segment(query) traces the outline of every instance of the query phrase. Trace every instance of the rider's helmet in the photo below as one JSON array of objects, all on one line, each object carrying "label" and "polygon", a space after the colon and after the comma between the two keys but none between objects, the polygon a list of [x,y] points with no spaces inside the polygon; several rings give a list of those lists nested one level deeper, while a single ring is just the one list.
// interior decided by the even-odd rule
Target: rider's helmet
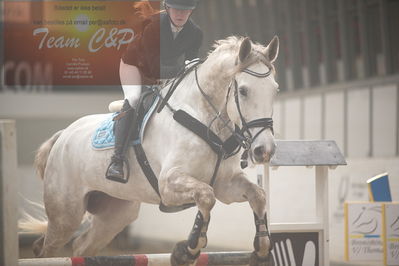
[{"label": "rider's helmet", "polygon": [[200,0],[164,0],[164,4],[166,7],[178,9],[187,10],[191,10],[195,9],[199,1]]}]

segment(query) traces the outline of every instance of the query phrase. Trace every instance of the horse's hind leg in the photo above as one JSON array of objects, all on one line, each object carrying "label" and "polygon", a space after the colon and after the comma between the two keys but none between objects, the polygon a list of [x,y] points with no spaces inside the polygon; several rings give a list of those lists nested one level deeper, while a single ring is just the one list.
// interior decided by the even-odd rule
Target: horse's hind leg
[{"label": "horse's hind leg", "polygon": [[95,196],[95,200],[89,200],[88,211],[93,214],[91,223],[87,230],[74,240],[73,245],[73,252],[74,256],[79,256],[83,255],[88,256],[94,255],[108,244],[120,232],[129,224],[137,218],[140,206],[140,202],[134,202],[117,199],[102,193]]},{"label": "horse's hind leg", "polygon": [[33,248],[36,256],[41,257],[47,257],[54,256],[55,252],[69,241],[72,235],[78,228],[82,220],[85,210],[83,197],[75,196],[72,202],[71,197],[65,198],[59,194],[57,198],[52,194],[51,198],[46,192],[44,198],[48,221],[47,230],[43,240],[43,237],[37,240],[34,244]]}]

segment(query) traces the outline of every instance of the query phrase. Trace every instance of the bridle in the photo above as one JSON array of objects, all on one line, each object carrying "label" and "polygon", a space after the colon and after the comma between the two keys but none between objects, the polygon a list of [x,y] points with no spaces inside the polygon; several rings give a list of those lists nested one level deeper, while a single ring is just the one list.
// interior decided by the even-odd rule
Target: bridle
[{"label": "bridle", "polygon": [[[234,93],[236,108],[238,112],[241,122],[242,127],[240,129],[236,124],[234,129],[228,124],[232,121],[230,119],[226,120],[221,116],[221,113],[212,102],[210,97],[206,94],[199,84],[197,71],[198,65],[195,70],[195,78],[197,86],[203,96],[208,103],[216,114],[214,118],[211,122],[208,127],[209,131],[213,122],[217,119],[221,120],[223,124],[232,134],[238,143],[238,149],[237,149],[229,154],[225,154],[225,159],[232,156],[239,152],[240,148],[244,148],[244,152],[241,158],[241,167],[245,168],[247,165],[248,152],[256,138],[266,129],[270,129],[274,136],[273,123],[273,118],[263,118],[252,120],[247,122],[242,113],[239,99],[238,90],[238,84],[235,77],[232,80],[228,88],[226,98],[225,107],[228,101],[231,90],[234,89]],[[264,73],[259,73],[251,70],[246,67],[242,72],[258,78],[264,78],[268,77],[271,73],[271,69]],[[250,131],[251,128],[262,128],[253,136]]]}]

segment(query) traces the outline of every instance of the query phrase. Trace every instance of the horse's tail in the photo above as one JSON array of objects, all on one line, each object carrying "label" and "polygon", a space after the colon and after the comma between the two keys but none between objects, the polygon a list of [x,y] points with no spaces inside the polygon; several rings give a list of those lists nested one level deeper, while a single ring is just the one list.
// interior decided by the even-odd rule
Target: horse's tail
[{"label": "horse's tail", "polygon": [[47,221],[48,220],[43,217],[39,219],[34,217],[30,215],[26,212],[22,212],[23,218],[18,221],[18,226],[19,230],[29,233],[34,234],[43,234],[47,231],[47,227],[48,223]]},{"label": "horse's tail", "polygon": [[38,173],[42,180],[44,177],[44,173],[49,155],[52,148],[54,144],[57,140],[63,131],[64,130],[61,130],[56,133],[49,139],[42,144],[38,150],[35,157],[35,161],[34,163],[36,167]]},{"label": "horse's tail", "polygon": [[[21,211],[22,217],[18,222],[18,229],[23,232],[25,232],[31,234],[45,234],[47,230],[48,224],[47,218],[44,215],[39,213],[44,213],[45,208],[43,204],[25,199],[28,203],[35,207],[35,208],[40,211],[35,214],[35,215],[41,217],[37,218],[36,218],[31,215],[25,211]],[[82,222],[80,223],[86,223],[91,221],[91,215],[87,213],[86,213],[83,218]]]}]

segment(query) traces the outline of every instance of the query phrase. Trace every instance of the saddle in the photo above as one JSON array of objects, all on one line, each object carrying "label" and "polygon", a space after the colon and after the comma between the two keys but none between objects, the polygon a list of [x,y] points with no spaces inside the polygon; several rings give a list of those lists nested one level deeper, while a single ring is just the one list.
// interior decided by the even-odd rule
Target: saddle
[{"label": "saddle", "polygon": [[[133,134],[132,133],[131,145],[137,144],[142,142],[144,138],[146,126],[155,111],[159,101],[157,94],[157,86],[143,86],[143,88],[137,108],[137,116],[138,122]],[[110,113],[108,117],[103,121],[93,134],[92,139],[92,147],[97,150],[101,150],[110,149],[114,147],[115,143],[115,137],[113,131],[114,123],[114,119],[119,113],[121,109],[123,104],[123,100],[118,100],[110,103],[109,107]]]}]

